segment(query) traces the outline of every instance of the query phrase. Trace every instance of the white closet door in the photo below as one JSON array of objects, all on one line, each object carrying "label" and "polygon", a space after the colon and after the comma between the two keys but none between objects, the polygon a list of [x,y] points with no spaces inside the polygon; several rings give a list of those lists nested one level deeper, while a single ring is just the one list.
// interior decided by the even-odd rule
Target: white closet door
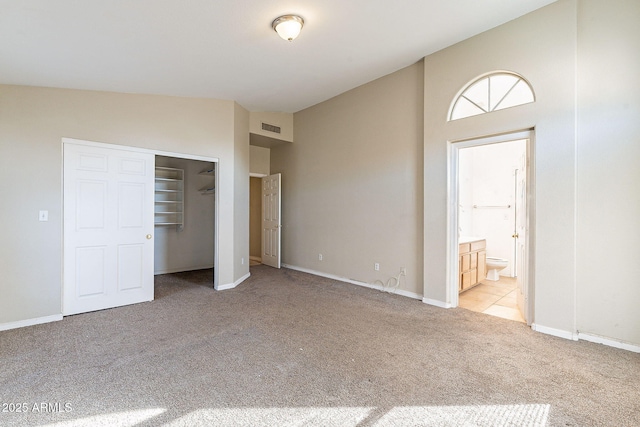
[{"label": "white closet door", "polygon": [[63,315],[69,315],[153,300],[154,296],[153,271],[154,244],[152,239],[154,230],[154,154],[64,142],[64,256]]},{"label": "white closet door", "polygon": [[262,263],[279,269],[281,265],[281,174],[275,174],[262,178]]}]

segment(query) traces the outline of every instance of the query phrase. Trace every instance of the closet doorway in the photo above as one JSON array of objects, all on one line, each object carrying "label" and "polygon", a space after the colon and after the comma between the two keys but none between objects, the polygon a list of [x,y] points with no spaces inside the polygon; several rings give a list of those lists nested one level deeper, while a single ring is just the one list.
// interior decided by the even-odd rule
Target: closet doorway
[{"label": "closet doorway", "polygon": [[[189,155],[67,138],[63,138],[63,238],[64,242],[62,263],[63,277],[63,316],[154,300],[155,257],[169,259],[163,255],[176,249],[168,246],[156,247],[156,233],[168,232],[170,226],[175,233],[183,233],[188,227],[212,229],[211,237],[198,240],[198,248],[188,250],[193,259],[187,268],[185,263],[161,264],[165,272],[204,267],[213,268],[212,287],[216,288],[218,283],[218,194],[213,190],[206,197],[212,197],[213,208],[204,213],[194,210],[195,217],[191,218],[189,212],[193,207],[189,197],[184,198],[185,192],[209,190],[216,185],[218,173],[217,158]],[[197,161],[186,165],[187,175],[176,171],[181,164],[166,165],[158,180],[154,168],[156,162],[160,165],[164,162]],[[193,165],[207,169],[202,186],[196,187],[198,180],[192,182],[189,176]],[[201,264],[195,254],[199,249],[207,263]],[[177,234],[176,240],[185,240],[185,234]],[[169,202],[173,198],[173,203],[155,203],[163,200]],[[166,209],[169,204],[181,206]]]},{"label": "closet doorway", "polygon": [[215,262],[216,174],[216,162],[190,159],[172,156],[155,155],[155,167],[156,165],[154,216],[155,227],[154,252],[154,275],[200,270],[211,270],[211,286],[214,287],[213,271]]}]

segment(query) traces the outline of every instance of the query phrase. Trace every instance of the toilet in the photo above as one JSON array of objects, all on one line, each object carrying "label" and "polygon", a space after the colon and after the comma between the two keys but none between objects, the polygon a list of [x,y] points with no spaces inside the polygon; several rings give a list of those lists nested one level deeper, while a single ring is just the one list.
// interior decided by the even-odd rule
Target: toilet
[{"label": "toilet", "polygon": [[490,257],[486,257],[486,261],[487,273],[486,280],[494,281],[498,281],[500,279],[499,272],[508,266],[508,260],[500,258]]}]

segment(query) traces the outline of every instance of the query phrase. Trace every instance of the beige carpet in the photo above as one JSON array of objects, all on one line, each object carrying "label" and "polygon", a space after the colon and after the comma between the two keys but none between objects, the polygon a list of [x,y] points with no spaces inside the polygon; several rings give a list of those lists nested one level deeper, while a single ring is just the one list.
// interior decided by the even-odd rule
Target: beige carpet
[{"label": "beige carpet", "polygon": [[0,425],[123,426],[286,426],[412,426],[640,426],[640,355],[586,342],[573,342],[533,332],[526,325],[460,309],[444,310],[407,298],[283,269],[279,271],[263,265],[251,267],[252,276],[235,289],[219,292],[210,289],[211,270],[156,277],[156,301],[69,317],[59,322],[0,332]]}]

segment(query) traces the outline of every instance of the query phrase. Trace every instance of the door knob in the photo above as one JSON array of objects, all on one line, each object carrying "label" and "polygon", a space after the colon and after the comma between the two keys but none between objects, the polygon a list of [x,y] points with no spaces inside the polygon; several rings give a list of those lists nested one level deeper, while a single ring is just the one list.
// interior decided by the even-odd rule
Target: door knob
[{"label": "door knob", "polygon": [[514,235],[513,233],[512,238],[518,238],[519,236],[519,234],[517,233],[515,234]]},{"label": "door knob", "polygon": [[152,237],[152,235],[151,234],[147,234],[146,237],[146,239],[151,239]]}]

